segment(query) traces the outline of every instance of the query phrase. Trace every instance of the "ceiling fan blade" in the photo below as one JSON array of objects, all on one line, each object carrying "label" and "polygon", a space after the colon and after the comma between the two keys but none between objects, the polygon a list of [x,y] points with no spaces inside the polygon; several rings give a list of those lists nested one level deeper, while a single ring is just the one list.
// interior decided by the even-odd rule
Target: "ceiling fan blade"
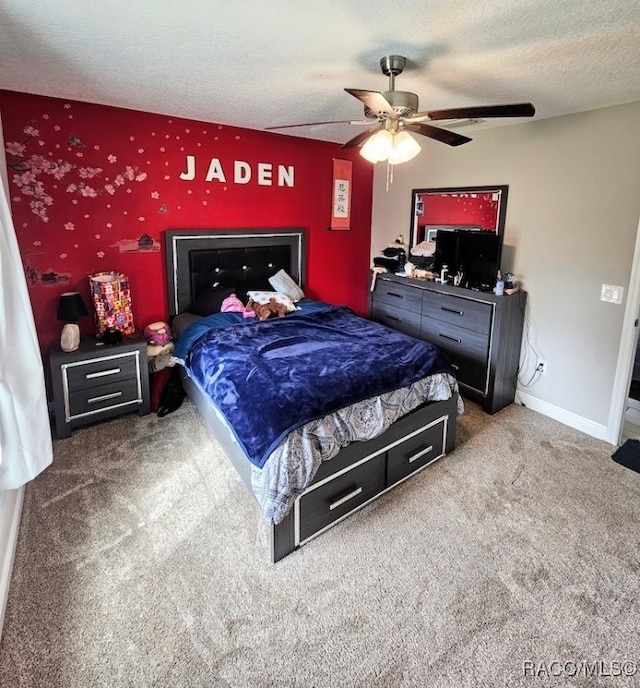
[{"label": "ceiling fan blade", "polygon": [[379,113],[383,112],[390,115],[394,115],[396,114],[391,105],[381,92],[365,90],[344,88],[344,90],[363,102],[366,107],[374,113]]},{"label": "ceiling fan blade", "polygon": [[[295,124],[277,126],[265,127],[265,130],[270,130],[290,128],[309,126],[313,126],[329,124],[357,124],[361,122],[352,120],[339,120],[337,121],[330,121],[314,122]],[[369,122],[362,122],[363,123],[369,124]]]},{"label": "ceiling fan blade", "polygon": [[375,133],[375,132],[380,131],[380,127],[376,125],[362,132],[345,143],[339,148],[353,148],[358,146]]},{"label": "ceiling fan blade", "polygon": [[404,129],[442,142],[452,146],[457,146],[471,141],[471,139],[460,134],[438,127],[422,123],[405,123]]},{"label": "ceiling fan blade", "polygon": [[454,108],[431,111],[427,113],[430,120],[455,119],[464,118],[519,117],[532,117],[535,113],[535,107],[530,103],[518,103],[501,105]]}]

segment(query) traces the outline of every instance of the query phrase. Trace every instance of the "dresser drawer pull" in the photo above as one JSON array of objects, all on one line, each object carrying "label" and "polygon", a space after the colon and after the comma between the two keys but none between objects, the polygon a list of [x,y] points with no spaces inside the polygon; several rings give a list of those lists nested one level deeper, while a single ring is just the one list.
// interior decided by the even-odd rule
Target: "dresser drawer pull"
[{"label": "dresser drawer pull", "polygon": [[441,310],[451,313],[461,316],[465,315],[464,314],[464,311],[458,310],[453,308],[445,307],[441,306]]},{"label": "dresser drawer pull", "polygon": [[389,296],[391,296],[402,299],[404,298],[404,295],[402,294],[397,293],[389,291],[388,291],[385,293]]},{"label": "dresser drawer pull", "polygon": [[91,379],[117,374],[121,372],[121,368],[115,368],[107,370],[86,374],[85,377],[87,379]]},{"label": "dresser drawer pull", "polygon": [[413,455],[408,458],[408,462],[411,463],[417,460],[426,454],[427,454],[433,450],[433,445],[428,446],[428,447],[417,452]]},{"label": "dresser drawer pull", "polygon": [[462,339],[448,335],[439,332],[439,336],[446,339],[453,341],[457,343],[461,343]]},{"label": "dresser drawer pull", "polygon": [[384,315],[385,319],[388,320],[400,323],[404,322],[403,321],[403,319],[401,317],[393,316],[386,314]]},{"label": "dresser drawer pull", "polygon": [[87,401],[88,404],[96,403],[107,400],[119,397],[124,393],[121,391],[117,392],[103,395],[97,397],[89,398]]},{"label": "dresser drawer pull", "polygon": [[358,488],[345,495],[334,502],[330,504],[329,509],[332,510],[340,506],[348,501],[353,498],[357,496],[363,491],[362,487],[358,487]]}]

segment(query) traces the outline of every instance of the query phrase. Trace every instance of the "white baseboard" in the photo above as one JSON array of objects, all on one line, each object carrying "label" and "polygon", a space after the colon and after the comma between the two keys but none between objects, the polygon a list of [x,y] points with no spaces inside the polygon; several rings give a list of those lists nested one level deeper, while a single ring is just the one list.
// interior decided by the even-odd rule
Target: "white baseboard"
[{"label": "white baseboard", "polygon": [[24,487],[14,490],[0,492],[0,639],[1,637],[15,552],[22,509]]},{"label": "white baseboard", "polygon": [[515,403],[518,403],[573,428],[581,431],[595,438],[603,440],[611,443],[608,427],[567,411],[561,408],[518,390],[516,394],[516,398]]}]

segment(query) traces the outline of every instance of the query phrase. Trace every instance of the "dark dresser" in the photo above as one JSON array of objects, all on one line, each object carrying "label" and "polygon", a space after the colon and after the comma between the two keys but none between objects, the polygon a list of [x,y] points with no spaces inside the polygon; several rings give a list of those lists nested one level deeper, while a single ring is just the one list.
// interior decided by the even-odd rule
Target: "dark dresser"
[{"label": "dark dresser", "polygon": [[446,353],[456,371],[461,393],[465,396],[482,404],[484,411],[493,414],[513,402],[516,389],[527,294],[521,290],[514,294],[501,296],[428,281],[382,273],[378,275],[370,299],[370,318],[393,328],[435,344]]}]

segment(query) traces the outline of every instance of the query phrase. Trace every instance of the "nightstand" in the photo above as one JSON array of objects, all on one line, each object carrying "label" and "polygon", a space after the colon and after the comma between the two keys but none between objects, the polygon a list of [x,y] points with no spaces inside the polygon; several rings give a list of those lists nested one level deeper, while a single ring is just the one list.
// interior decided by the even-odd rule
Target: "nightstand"
[{"label": "nightstand", "polygon": [[50,360],[56,429],[57,438],[69,437],[72,430],[79,426],[136,411],[142,416],[150,412],[149,378],[146,341],[141,335],[125,337],[121,343],[113,346],[103,345],[93,338],[82,338],[78,349],[72,352],[63,352],[58,344],[51,348]]}]

